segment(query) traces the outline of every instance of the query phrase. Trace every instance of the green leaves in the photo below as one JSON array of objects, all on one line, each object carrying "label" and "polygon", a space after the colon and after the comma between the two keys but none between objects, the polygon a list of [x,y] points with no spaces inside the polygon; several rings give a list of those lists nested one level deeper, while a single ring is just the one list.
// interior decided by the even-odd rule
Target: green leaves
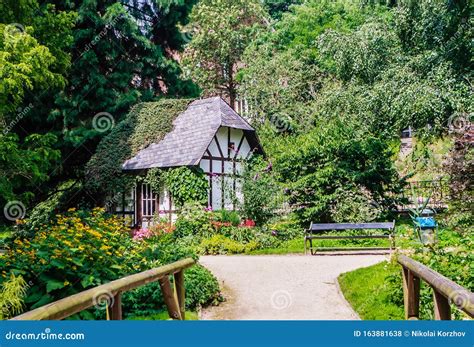
[{"label": "green leaves", "polygon": [[204,205],[207,201],[208,195],[208,181],[202,169],[198,168],[199,169],[193,168],[181,167],[165,172],[165,182],[166,186],[170,191],[172,197],[177,206],[181,207],[187,202],[197,202]]},{"label": "green leaves", "polygon": [[66,287],[65,286],[64,281],[51,279],[51,280],[48,281],[46,285],[46,292],[49,293],[52,291]]}]

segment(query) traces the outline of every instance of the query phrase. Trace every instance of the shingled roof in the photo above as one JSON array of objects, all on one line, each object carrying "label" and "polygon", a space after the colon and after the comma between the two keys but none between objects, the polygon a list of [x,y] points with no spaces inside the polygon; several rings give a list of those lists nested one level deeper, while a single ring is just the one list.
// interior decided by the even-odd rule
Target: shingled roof
[{"label": "shingled roof", "polygon": [[160,142],[152,144],[127,161],[122,165],[122,171],[140,170],[152,168],[161,168],[198,165],[201,159],[217,131],[222,126],[233,128],[241,129],[250,136],[250,141],[261,151],[254,129],[223,100],[219,97],[212,97],[191,102],[186,110],[177,117],[173,123],[173,130],[166,135]]}]

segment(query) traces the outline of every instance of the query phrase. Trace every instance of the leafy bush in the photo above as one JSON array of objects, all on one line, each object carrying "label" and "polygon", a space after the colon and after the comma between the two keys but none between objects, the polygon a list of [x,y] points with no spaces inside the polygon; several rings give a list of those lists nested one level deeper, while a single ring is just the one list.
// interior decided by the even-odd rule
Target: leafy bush
[{"label": "leafy bush", "polygon": [[362,187],[342,186],[344,187],[338,187],[335,191],[334,198],[330,210],[334,221],[339,223],[346,222],[352,223],[363,222],[369,222],[377,220],[382,215],[382,208],[379,204],[375,202],[371,195],[371,193]]},{"label": "leafy bush", "polygon": [[221,222],[225,223],[229,223],[234,226],[238,226],[241,222],[241,219],[238,212],[234,211],[226,210],[222,210],[214,211],[213,215],[215,219]]},{"label": "leafy bush", "polygon": [[41,228],[31,240],[25,239],[15,239],[14,244],[9,246],[5,255],[0,258],[0,268],[8,274],[21,275],[27,282],[31,281],[32,285],[28,290],[25,301],[28,308],[35,308],[94,286],[102,284],[122,276],[147,268],[141,251],[128,235],[128,231],[119,218],[106,216],[102,209],[95,209],[91,212],[85,211],[76,211],[72,209],[65,215],[58,215],[55,222]]},{"label": "leafy bush", "polygon": [[166,172],[165,181],[165,186],[169,189],[175,203],[179,207],[183,206],[186,202],[195,202],[203,204],[207,203],[208,193],[208,181],[202,169],[198,168],[199,169],[184,167],[180,167]]},{"label": "leafy bush", "polygon": [[257,225],[262,225],[274,215],[277,205],[278,187],[275,179],[271,171],[272,167],[259,156],[254,156],[246,163],[242,179],[242,191],[244,198],[240,204],[239,209],[244,217],[248,219],[254,220]]},{"label": "leafy bush", "polygon": [[[216,279],[209,270],[200,265],[196,265],[185,270],[185,290],[186,294],[185,305],[187,310],[193,310],[201,306],[218,303],[221,299],[219,285]],[[123,294],[123,311],[125,316],[135,316],[140,315],[147,316],[155,314],[160,311],[165,307],[161,290],[158,282],[154,282]]]},{"label": "leafy bush", "polygon": [[215,233],[211,221],[211,213],[203,208],[199,203],[194,202],[190,202],[185,204],[181,210],[175,225],[176,230],[174,234],[178,238],[194,235],[197,237],[201,236],[206,237],[210,236]]},{"label": "leafy bush", "polygon": [[387,193],[396,189],[398,182],[398,175],[391,160],[392,153],[387,142],[366,132],[363,126],[347,120],[328,121],[319,128],[299,136],[284,147],[284,151],[276,159],[274,167],[281,176],[283,181],[290,187],[290,194],[289,201],[295,208],[295,212],[301,223],[334,221],[332,210],[335,199],[341,200],[340,187],[347,186],[363,187],[374,200],[382,204],[387,200]]},{"label": "leafy bush", "polygon": [[[23,306],[24,300],[27,290],[29,286],[25,281],[22,276],[17,276],[11,275],[8,280],[4,281],[1,287],[0,292],[0,320],[8,319],[17,314],[21,313]],[[5,276],[5,273],[2,274]]]},{"label": "leafy bush", "polygon": [[208,254],[212,255],[223,254],[236,254],[248,252],[253,250],[257,248],[258,244],[254,241],[244,244],[230,239],[222,235],[215,235],[210,238],[202,240],[199,248],[202,254]]}]

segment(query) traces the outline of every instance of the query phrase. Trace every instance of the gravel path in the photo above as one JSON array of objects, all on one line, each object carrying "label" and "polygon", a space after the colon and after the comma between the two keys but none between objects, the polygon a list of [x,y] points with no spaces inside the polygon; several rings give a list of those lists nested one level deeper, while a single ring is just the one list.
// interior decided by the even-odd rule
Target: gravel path
[{"label": "gravel path", "polygon": [[337,277],[342,273],[369,266],[388,258],[383,255],[356,255],[316,256],[285,255],[281,256],[204,256],[200,258],[200,263],[206,267],[217,277],[221,284],[222,291],[226,301],[218,306],[210,307],[203,310],[201,319],[262,320],[347,320],[359,318],[345,300],[340,292],[337,282]]}]

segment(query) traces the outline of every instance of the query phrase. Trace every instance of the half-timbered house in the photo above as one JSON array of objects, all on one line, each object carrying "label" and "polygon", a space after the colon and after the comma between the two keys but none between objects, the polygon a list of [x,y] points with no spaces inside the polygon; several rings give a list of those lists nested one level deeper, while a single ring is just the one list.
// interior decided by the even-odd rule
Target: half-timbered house
[{"label": "half-timbered house", "polygon": [[[123,164],[122,168],[124,172],[142,174],[144,170],[155,168],[174,168],[182,166],[199,167],[204,171],[208,179],[208,206],[214,210],[223,209],[236,209],[236,201],[243,199],[241,191],[241,183],[238,177],[243,168],[243,162],[255,153],[264,154],[254,128],[219,97],[212,97],[191,102],[186,110],[177,116],[173,123],[173,128],[159,143],[154,143],[143,149]],[[141,183],[132,191],[130,199],[136,224],[146,227],[154,216],[164,217],[174,219],[177,211],[173,202],[173,198],[165,186],[159,191],[153,191],[149,185]]]}]

